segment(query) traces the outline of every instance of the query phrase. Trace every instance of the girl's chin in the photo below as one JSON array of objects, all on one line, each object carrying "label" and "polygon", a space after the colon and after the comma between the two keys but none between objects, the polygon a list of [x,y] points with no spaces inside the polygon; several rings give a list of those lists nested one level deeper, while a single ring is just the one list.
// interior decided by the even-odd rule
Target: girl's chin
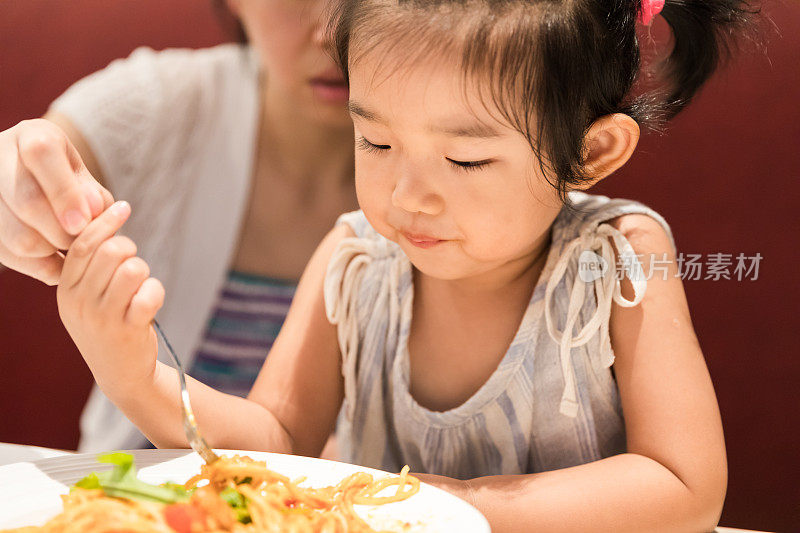
[{"label": "girl's chin", "polygon": [[419,272],[426,277],[442,281],[453,281],[463,279],[467,276],[450,268],[442,268],[440,265],[438,268],[427,265],[419,265],[412,262],[413,267]]},{"label": "girl's chin", "polygon": [[449,281],[460,279],[466,277],[465,272],[459,269],[457,261],[450,259],[449,261],[443,253],[440,257],[434,257],[425,250],[421,250],[417,249],[411,250],[404,246],[403,249],[413,267],[418,271],[428,277],[440,280]]}]

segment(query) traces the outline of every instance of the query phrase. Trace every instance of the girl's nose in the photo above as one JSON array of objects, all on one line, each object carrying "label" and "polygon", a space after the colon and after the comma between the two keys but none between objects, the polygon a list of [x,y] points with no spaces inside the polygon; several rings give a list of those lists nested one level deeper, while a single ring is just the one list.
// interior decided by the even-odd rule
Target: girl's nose
[{"label": "girl's nose", "polygon": [[402,173],[395,186],[392,196],[392,205],[411,213],[422,213],[430,215],[437,215],[441,213],[444,207],[444,202],[442,197],[436,191],[432,189],[424,176],[417,175],[407,170]]}]

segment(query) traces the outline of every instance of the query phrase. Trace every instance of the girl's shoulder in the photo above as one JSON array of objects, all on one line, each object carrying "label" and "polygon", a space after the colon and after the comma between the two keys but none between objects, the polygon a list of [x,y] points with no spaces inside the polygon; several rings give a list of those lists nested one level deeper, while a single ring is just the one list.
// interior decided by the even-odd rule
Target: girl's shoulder
[{"label": "girl's shoulder", "polygon": [[382,320],[386,318],[373,314],[375,302],[383,296],[391,299],[401,297],[410,286],[411,272],[410,263],[398,245],[379,234],[369,223],[361,210],[340,215],[335,228],[347,229],[347,237],[342,232],[328,264],[325,279],[325,303],[331,323],[339,324],[346,323],[346,328],[361,328],[374,319]]},{"label": "girl's shoulder", "polygon": [[371,225],[362,210],[358,210],[341,215],[336,222],[336,226],[346,226],[350,228],[358,242],[357,249],[375,259],[401,257],[405,257],[399,245],[387,239],[378,233]]},{"label": "girl's shoulder", "polygon": [[653,209],[638,201],[590,194],[573,190],[568,196],[569,203],[562,209],[553,225],[553,241],[567,242],[577,238],[591,239],[601,224],[608,223],[625,235],[661,229],[674,250],[675,246],[670,226],[662,215]]},{"label": "girl's shoulder", "polygon": [[372,239],[376,239],[381,236],[372,228],[362,210],[358,210],[342,214],[337,220],[335,226],[347,226],[351,228],[357,238]]}]

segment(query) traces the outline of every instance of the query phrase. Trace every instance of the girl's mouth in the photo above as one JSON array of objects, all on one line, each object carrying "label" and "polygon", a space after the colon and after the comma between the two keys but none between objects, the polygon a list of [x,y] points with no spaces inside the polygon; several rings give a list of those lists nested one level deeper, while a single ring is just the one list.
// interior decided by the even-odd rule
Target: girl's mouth
[{"label": "girl's mouth", "polygon": [[430,236],[424,235],[412,234],[405,232],[401,232],[402,235],[408,242],[417,247],[425,249],[431,248],[441,243],[446,242],[445,240],[435,238]]}]

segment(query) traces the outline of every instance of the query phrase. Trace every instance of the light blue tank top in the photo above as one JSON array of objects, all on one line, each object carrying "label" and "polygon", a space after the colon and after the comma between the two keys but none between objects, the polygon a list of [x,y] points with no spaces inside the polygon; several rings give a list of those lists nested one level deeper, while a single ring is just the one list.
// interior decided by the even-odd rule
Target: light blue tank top
[{"label": "light blue tank top", "polygon": [[[399,246],[374,232],[361,211],[345,214],[338,221],[351,227],[357,237],[342,240],[330,262],[325,281],[325,302],[329,320],[337,326],[346,395],[337,430],[341,460],[395,472],[408,463],[412,471],[432,473],[463,479],[487,475],[533,473],[582,464],[626,451],[625,434],[619,396],[611,368],[613,357],[607,324],[612,300],[627,306],[639,304],[647,284],[633,249],[620,232],[604,222],[624,214],[641,213],[655,218],[672,238],[669,228],[662,217],[641,203],[570,192],[571,209],[563,208],[553,224],[547,261],[513,341],[495,371],[474,395],[458,407],[442,412],[431,411],[416,402],[409,391],[409,360],[407,344],[412,316],[412,266]],[[612,241],[619,251],[619,263],[633,282],[636,296],[632,302],[622,298],[614,272],[615,258]],[[593,277],[579,271],[579,259],[583,268],[587,250],[593,253],[597,263],[611,265],[606,275]]]}]

